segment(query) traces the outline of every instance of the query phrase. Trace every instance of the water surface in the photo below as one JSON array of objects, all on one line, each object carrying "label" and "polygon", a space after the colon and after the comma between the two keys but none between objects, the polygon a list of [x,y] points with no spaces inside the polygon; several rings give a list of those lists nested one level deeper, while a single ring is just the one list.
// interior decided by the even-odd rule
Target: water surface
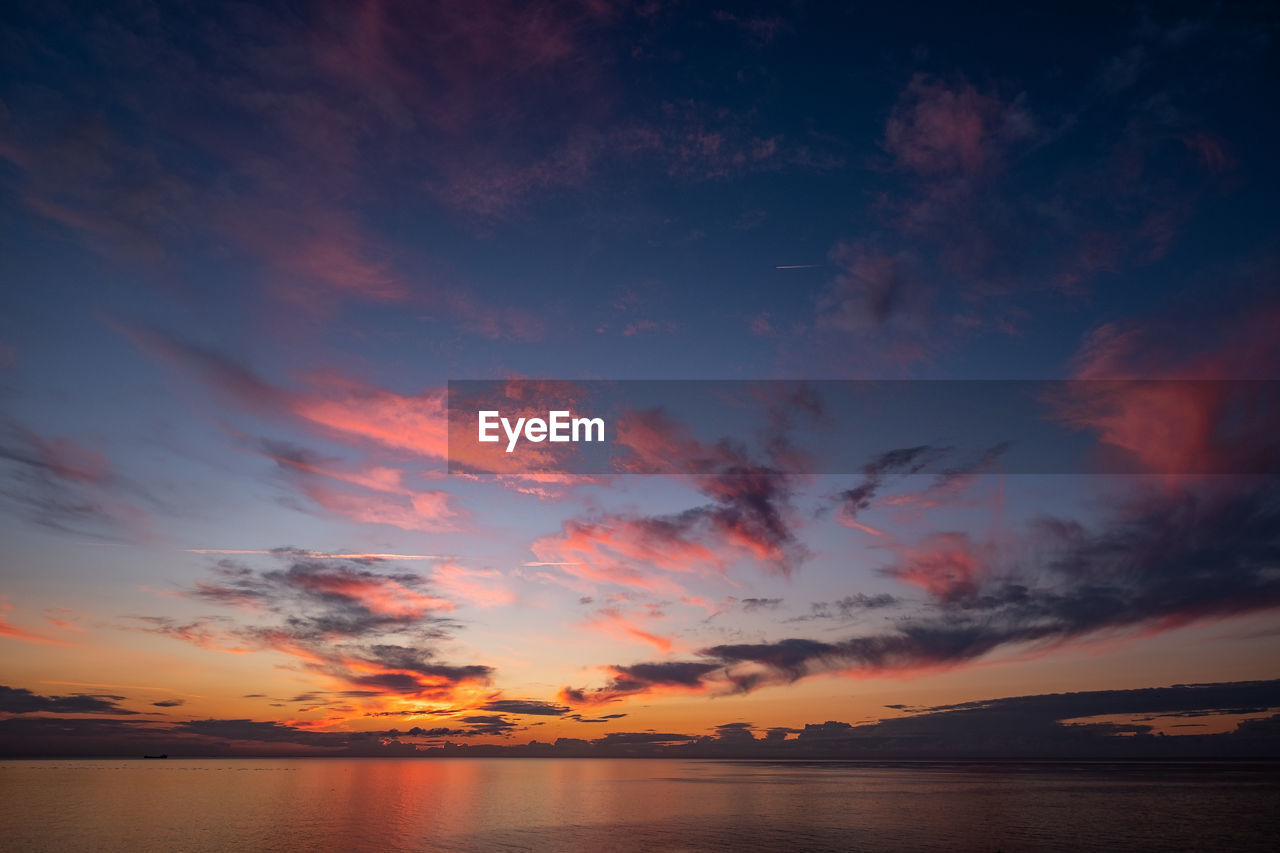
[{"label": "water surface", "polygon": [[1280,833],[1280,765],[1051,763],[1047,764],[797,763],[655,759],[277,759],[0,761],[0,836],[5,850],[193,851],[335,849],[458,851],[519,850],[589,851],[824,850],[1068,851],[1273,850]]}]

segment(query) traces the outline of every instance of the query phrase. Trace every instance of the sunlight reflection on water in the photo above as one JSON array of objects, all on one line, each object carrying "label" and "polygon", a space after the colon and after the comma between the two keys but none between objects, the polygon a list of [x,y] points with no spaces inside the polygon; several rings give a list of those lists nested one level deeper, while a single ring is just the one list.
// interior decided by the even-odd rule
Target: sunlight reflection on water
[{"label": "sunlight reflection on water", "polygon": [[1280,828],[1280,768],[1273,764],[1242,766],[1207,764],[894,764],[792,763],[664,760],[464,759],[171,759],[167,761],[0,761],[0,827],[6,850],[250,850],[347,849],[470,851],[491,850],[941,850],[1004,851],[1106,849],[1143,851],[1200,849],[1271,850]]}]

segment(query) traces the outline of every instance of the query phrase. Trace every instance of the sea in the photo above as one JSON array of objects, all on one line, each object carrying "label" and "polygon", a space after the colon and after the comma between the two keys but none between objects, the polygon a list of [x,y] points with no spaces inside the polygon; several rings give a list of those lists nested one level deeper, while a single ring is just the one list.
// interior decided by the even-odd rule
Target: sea
[{"label": "sea", "polygon": [[169,759],[163,760],[0,760],[0,850],[19,851],[797,851],[1280,851],[1280,763],[781,762],[660,759],[408,758]]}]

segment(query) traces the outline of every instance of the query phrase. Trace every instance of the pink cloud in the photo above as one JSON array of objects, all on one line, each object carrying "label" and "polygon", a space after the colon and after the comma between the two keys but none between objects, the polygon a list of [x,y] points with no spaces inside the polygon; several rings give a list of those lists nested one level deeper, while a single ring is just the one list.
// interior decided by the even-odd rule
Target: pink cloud
[{"label": "pink cloud", "polygon": [[655,620],[661,618],[661,610],[655,607],[627,610],[615,606],[601,609],[586,622],[587,626],[610,636],[626,640],[636,640],[652,646],[664,654],[671,653],[674,643],[670,637],[664,636],[647,629],[646,620]]},{"label": "pink cloud", "polygon": [[445,393],[441,388],[408,395],[393,392],[334,374],[311,376],[311,391],[292,398],[290,407],[293,412],[318,427],[352,438],[374,442],[392,449],[408,451],[425,457],[444,458],[448,455],[448,435]]},{"label": "pink cloud", "polygon": [[360,523],[388,525],[411,531],[432,532],[455,529],[462,513],[454,507],[452,494],[438,490],[416,492],[404,497],[391,497],[353,493],[329,488],[317,482],[304,482],[299,485],[302,492],[326,510]]},{"label": "pink cloud", "polygon": [[[0,637],[33,644],[67,646],[73,644],[19,627],[5,620],[0,620]],[[12,609],[12,604],[0,598],[0,614],[5,614]]]},{"label": "pink cloud", "polygon": [[1172,477],[1232,469],[1234,462],[1265,457],[1273,443],[1273,420],[1263,417],[1239,418],[1243,387],[1228,381],[1246,378],[1274,378],[1275,364],[1280,363],[1280,347],[1274,333],[1280,310],[1274,303],[1256,306],[1215,349],[1189,353],[1151,344],[1153,340],[1177,339],[1154,335],[1151,329],[1110,324],[1099,327],[1086,339],[1074,361],[1074,377],[1083,381],[1072,383],[1063,399],[1053,400],[1055,416],[1068,424],[1095,432],[1101,443],[1123,451],[1147,470]]},{"label": "pink cloud", "polygon": [[918,73],[906,87],[886,124],[884,145],[900,167],[922,175],[953,174],[973,174],[997,161],[1009,142],[1030,136],[1035,131],[1029,116],[1019,108],[1005,103],[994,95],[983,94],[965,80],[951,85]]},{"label": "pink cloud", "polygon": [[448,611],[454,609],[454,604],[448,600],[422,593],[393,577],[338,570],[323,572],[296,573],[293,581],[298,587],[314,594],[339,596],[361,605],[373,613],[400,619],[420,619],[432,611]]},{"label": "pink cloud", "polygon": [[941,533],[932,535],[915,546],[898,546],[899,560],[886,573],[899,580],[919,587],[940,600],[949,601],[971,597],[985,578],[988,570],[988,555],[965,533]]},{"label": "pink cloud", "polygon": [[432,583],[446,593],[482,608],[509,606],[515,603],[516,599],[514,592],[505,585],[502,573],[492,569],[468,569],[454,563],[444,562],[434,567],[431,576]]}]

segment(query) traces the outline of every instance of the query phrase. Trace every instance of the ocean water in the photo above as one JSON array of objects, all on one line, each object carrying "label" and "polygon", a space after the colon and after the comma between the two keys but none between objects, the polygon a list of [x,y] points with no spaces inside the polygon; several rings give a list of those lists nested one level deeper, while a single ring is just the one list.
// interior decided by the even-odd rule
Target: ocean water
[{"label": "ocean water", "polygon": [[283,851],[297,850],[554,851],[866,850],[1011,851],[1275,851],[1280,837],[1280,765],[1028,763],[812,763],[647,759],[309,759],[0,761],[0,849],[7,851]]}]

